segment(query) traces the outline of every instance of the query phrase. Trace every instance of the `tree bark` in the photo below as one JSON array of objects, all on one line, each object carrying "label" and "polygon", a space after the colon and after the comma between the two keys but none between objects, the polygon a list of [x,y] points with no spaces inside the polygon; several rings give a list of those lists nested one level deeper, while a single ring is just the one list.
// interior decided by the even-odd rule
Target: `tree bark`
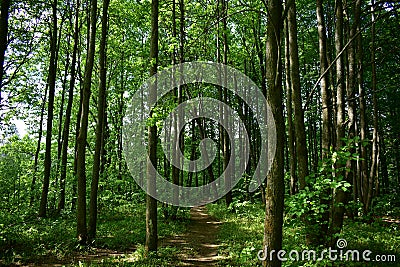
[{"label": "tree bark", "polygon": [[292,102],[293,104],[292,92],[291,87],[292,89],[290,74],[290,63],[289,40],[289,36],[288,23],[286,19],[285,36],[285,70],[286,92],[286,106],[287,110],[288,130],[288,151],[287,155],[290,155],[289,159],[290,179],[290,194],[293,195],[298,192],[298,186],[297,181],[298,183],[296,168],[297,170],[297,161],[295,147],[295,131],[293,123],[293,107]]},{"label": "tree bark", "polygon": [[[149,193],[146,198],[146,235],[145,250],[148,252],[157,250],[158,237],[157,226],[157,200],[150,195],[156,194],[156,174],[155,172],[157,164],[157,156],[156,152],[157,148],[157,125],[152,125],[148,127],[148,152],[149,156],[147,164],[147,189]],[[159,37],[158,28],[159,0],[152,0],[151,21],[151,30],[150,53],[150,59],[151,65],[150,72],[150,76],[157,74],[158,58],[158,41]],[[149,100],[151,102],[157,99],[157,86],[150,86]],[[149,115],[152,116],[152,111]],[[151,165],[153,165],[153,169]]]},{"label": "tree bark", "polygon": [[[330,127],[331,117],[332,111],[331,106],[328,75],[326,73],[321,80],[321,86],[322,108],[322,153],[323,151],[322,157],[326,158],[330,148],[331,142],[331,131]],[[324,15],[323,6],[323,0],[317,0],[317,18],[318,24],[319,46],[320,68],[320,74],[324,74],[328,66],[327,61],[327,48],[326,31]]]},{"label": "tree bark", "polygon": [[53,123],[54,109],[54,102],[56,82],[56,77],[57,63],[56,59],[57,39],[57,0],[52,2],[52,24],[50,44],[50,52],[49,75],[48,79],[49,87],[48,112],[47,124],[46,141],[46,145],[44,167],[44,175],[42,192],[39,211],[39,217],[45,217],[47,209],[47,202],[48,194],[51,172],[51,144]]},{"label": "tree bark", "polygon": [[98,98],[98,109],[96,131],[96,141],[95,146],[91,188],[90,201],[89,213],[88,236],[90,240],[94,239],[96,235],[97,213],[97,206],[98,186],[100,175],[101,155],[102,145],[104,142],[104,131],[105,127],[104,121],[106,109],[106,102],[107,62],[106,49],[108,21],[108,9],[110,0],[103,0],[102,25],[101,42],[100,40],[99,56],[100,76]]},{"label": "tree bark", "polygon": [[375,3],[375,0],[372,0],[371,3],[372,22],[371,29],[371,71],[372,71],[371,75],[372,79],[371,83],[372,89],[373,118],[373,130],[372,145],[371,164],[368,185],[367,195],[366,200],[364,204],[364,212],[368,213],[371,207],[371,202],[372,204],[374,182],[378,180],[378,163],[379,159],[378,155],[379,151],[378,143],[379,145],[378,126],[378,101],[376,92],[377,90],[376,64],[375,59],[375,11],[374,7]]},{"label": "tree bark", "polygon": [[40,149],[41,145],[41,141],[43,133],[43,124],[45,108],[45,105],[47,97],[48,87],[48,83],[45,88],[45,90],[42,102],[41,112],[39,125],[38,138],[35,154],[34,159],[34,171],[32,180],[31,185],[31,190],[30,203],[31,207],[34,203],[35,199],[35,187],[36,183],[38,166]]},{"label": "tree bark", "polygon": [[60,197],[58,205],[58,211],[65,209],[65,185],[67,169],[66,169],[68,158],[68,154],[69,134],[74,93],[75,84],[76,76],[76,68],[77,54],[79,38],[79,18],[80,0],[77,0],[75,5],[74,32],[73,38],[74,42],[72,57],[70,77],[69,87],[68,100],[66,109],[65,120],[63,130],[63,138],[61,157],[60,183]]},{"label": "tree bark", "polygon": [[78,182],[77,217],[77,235],[78,239],[81,244],[86,244],[87,240],[86,210],[86,149],[88,126],[89,105],[91,92],[91,84],[95,50],[97,13],[97,0],[91,0],[90,15],[89,39],[83,86],[82,103],[82,107],[80,123],[81,123],[77,140],[77,178]]},{"label": "tree bark", "polygon": [[[228,90],[226,86],[227,84],[227,78],[226,65],[228,64],[227,60],[228,52],[228,48],[227,25],[227,20],[226,18],[228,14],[227,9],[228,8],[226,0],[221,0],[222,4],[222,14],[223,18],[222,20],[223,28],[223,32],[222,36],[223,40],[223,62],[224,66],[223,77],[224,81],[223,82],[224,86],[223,93],[224,103],[228,106]],[[231,175],[230,170],[227,169],[231,155],[230,154],[230,147],[229,136],[227,131],[223,131],[223,155],[224,159],[223,164],[225,173],[224,177],[226,189],[231,187]],[[226,206],[229,207],[233,200],[232,193],[230,189],[225,196]],[[224,106],[223,111],[223,121],[228,125],[228,119],[226,106]]]},{"label": "tree bark", "polygon": [[[281,31],[283,25],[282,12],[282,0],[269,0],[266,7],[269,11],[269,15],[267,25],[266,67],[267,89],[267,98],[275,119],[277,138],[283,138],[285,130],[283,114],[282,97],[282,80],[280,51]],[[277,140],[275,157],[269,174],[267,178],[266,191],[266,212],[264,226],[264,245],[269,251],[273,250],[278,251],[282,248],[282,230],[283,218],[284,196],[284,144],[283,140]],[[263,261],[263,266],[281,266],[281,261],[279,261],[275,254],[271,262],[270,260]]]},{"label": "tree bark", "polygon": [[296,155],[298,163],[298,178],[300,191],[306,187],[305,179],[308,174],[308,157],[306,137],[304,121],[304,113],[302,105],[301,87],[300,83],[299,62],[298,51],[297,34],[296,11],[296,5],[294,1],[288,8],[288,17],[289,45],[291,86],[294,114],[294,120]]},{"label": "tree bark", "polygon": [[4,67],[5,53],[7,49],[8,43],[8,26],[9,16],[10,0],[3,0],[1,1],[0,10],[0,60],[0,105],[1,107],[2,98],[1,93],[3,85],[4,71]]},{"label": "tree bark", "polygon": [[[325,73],[325,74],[321,79],[322,124],[321,137],[322,160],[328,157],[330,148],[332,143],[331,136],[331,119],[332,121],[331,93],[329,89],[329,77],[326,71],[328,67],[327,54],[327,40],[325,23],[323,5],[323,0],[317,0],[317,18],[318,24],[319,46],[320,71],[321,75]],[[307,237],[307,242],[312,243],[316,242],[322,244],[328,229],[329,213],[327,209],[322,216],[322,223],[321,221],[319,232],[315,233],[310,233]],[[329,201],[322,199],[320,204],[328,205]],[[328,188],[325,193],[330,195],[330,191]]]},{"label": "tree bark", "polygon": [[[345,72],[343,55],[340,55],[336,62],[336,82],[337,86],[336,99],[337,112],[336,121],[336,150],[339,151],[344,144],[343,139],[345,136],[345,103],[344,99],[345,93]],[[337,239],[336,234],[340,232],[343,224],[344,206],[346,199],[346,195],[344,191],[339,188],[334,193],[334,199],[332,209],[332,216],[329,231],[330,245],[334,245]],[[337,56],[342,51],[343,45],[343,4],[342,0],[336,0],[336,14],[335,37],[335,48]],[[337,170],[335,179],[341,177],[345,177],[345,173]],[[337,163],[335,167],[336,169],[343,167],[340,163]]]}]

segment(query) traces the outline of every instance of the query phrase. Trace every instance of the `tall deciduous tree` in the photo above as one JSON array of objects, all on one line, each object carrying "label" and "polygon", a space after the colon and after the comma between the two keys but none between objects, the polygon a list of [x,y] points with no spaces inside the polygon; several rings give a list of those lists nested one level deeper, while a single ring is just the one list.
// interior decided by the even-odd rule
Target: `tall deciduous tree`
[{"label": "tall deciduous tree", "polygon": [[[336,64],[336,140],[336,150],[340,150],[344,143],[343,139],[345,135],[345,80],[344,57],[342,53],[344,35],[344,23],[343,4],[342,0],[336,0],[335,6],[336,10],[335,15],[336,19],[335,30],[335,48],[337,57]],[[331,245],[335,245],[336,239],[335,234],[340,232],[343,224],[344,204],[346,201],[346,193],[341,188],[337,188],[334,193],[334,199],[332,207],[331,218],[329,229],[329,237],[333,237],[331,241]],[[340,180],[344,179],[344,173],[341,171],[336,171],[336,179]],[[335,167],[339,170],[342,168],[341,163],[337,163]]]},{"label": "tall deciduous tree", "polygon": [[48,111],[47,123],[46,134],[46,146],[44,166],[44,175],[42,192],[39,211],[39,217],[45,217],[46,215],[48,194],[51,172],[51,155],[52,133],[53,124],[54,108],[54,101],[56,84],[57,64],[56,55],[57,51],[57,0],[52,1],[52,24],[50,42],[50,56],[48,80],[49,86]]},{"label": "tall deciduous tree", "polygon": [[[156,194],[156,172],[155,174],[157,163],[157,126],[153,124],[148,127],[148,151],[147,174],[147,192],[151,193],[146,196],[146,238],[145,247],[146,251],[156,251],[157,249],[158,236],[157,227],[157,200],[150,195]],[[158,24],[159,4],[159,0],[152,0],[151,15],[151,30],[150,53],[150,60],[151,64],[150,71],[150,76],[157,74],[158,58],[158,39],[159,33]],[[150,90],[148,98],[150,103],[155,103],[157,96],[157,82],[149,88]],[[154,112],[150,111],[150,116],[152,116]]]},{"label": "tall deciduous tree", "polygon": [[108,21],[108,9],[110,0],[103,0],[102,25],[102,30],[99,52],[100,79],[98,97],[98,109],[96,131],[96,141],[94,155],[90,200],[89,215],[89,228],[88,235],[91,240],[96,236],[97,210],[97,206],[98,188],[100,173],[101,155],[102,147],[104,143],[105,116],[106,110],[105,111],[106,103],[106,83],[107,79],[106,50],[107,33]]},{"label": "tall deciduous tree", "polygon": [[58,210],[64,209],[65,205],[65,186],[67,171],[68,150],[70,126],[73,101],[76,76],[76,67],[78,47],[79,37],[79,18],[80,0],[76,0],[75,7],[74,24],[73,43],[74,41],[73,47],[71,65],[69,86],[68,99],[66,110],[64,126],[63,131],[63,138],[61,155],[60,178],[60,197],[58,205]]},{"label": "tall deciduous tree", "polygon": [[97,0],[92,0],[90,7],[90,22],[87,55],[83,85],[80,126],[77,141],[77,175],[78,185],[77,214],[77,236],[80,243],[84,245],[87,241],[86,207],[86,147],[88,127],[89,105],[91,92],[92,74],[94,62],[96,36],[97,8]]},{"label": "tall deciduous tree", "polygon": [[296,154],[298,170],[299,188],[304,189],[306,184],[305,182],[305,178],[308,174],[308,157],[304,119],[304,113],[302,105],[302,100],[300,79],[297,34],[296,9],[296,4],[294,0],[288,7],[288,34],[290,62],[290,74],[291,80],[294,115],[295,143],[296,149]]},{"label": "tall deciduous tree", "polygon": [[[281,38],[281,29],[283,25],[282,16],[282,0],[270,0],[267,4],[268,13],[267,36],[266,60],[267,96],[276,124],[276,132],[278,138],[283,138],[285,130],[283,114],[282,91],[282,80],[280,50]],[[267,178],[266,193],[266,212],[264,226],[264,245],[270,250],[279,251],[282,247],[282,232],[283,216],[284,194],[284,142],[281,140],[277,140],[275,157],[269,174]],[[275,255],[271,261],[264,261],[264,266],[281,266],[281,263]]]}]

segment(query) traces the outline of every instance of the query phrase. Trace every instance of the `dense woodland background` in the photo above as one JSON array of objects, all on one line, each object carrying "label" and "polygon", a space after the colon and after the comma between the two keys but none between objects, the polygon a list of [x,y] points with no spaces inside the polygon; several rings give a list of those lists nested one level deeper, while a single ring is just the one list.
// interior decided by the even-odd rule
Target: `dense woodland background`
[{"label": "dense woodland background", "polygon": [[[157,106],[147,131],[150,159],[164,177],[179,185],[196,186],[209,183],[223,172],[232,153],[249,153],[250,160],[242,180],[223,200],[207,206],[209,213],[223,222],[218,239],[220,246],[219,253],[226,257],[219,264],[237,266],[258,266],[257,251],[265,245],[272,250],[333,247],[339,237],[346,237],[350,247],[368,249],[400,257],[399,219],[400,215],[400,73],[400,6],[397,1],[325,0],[308,1],[252,0],[187,1],[183,0],[102,0],[30,1],[1,0],[0,33],[0,264],[38,262],[53,258],[69,263],[71,253],[86,254],[97,248],[131,250],[134,266],[176,265],[175,252],[159,246],[157,239],[183,232],[189,221],[189,209],[172,207],[155,201],[140,189],[129,174],[123,154],[122,129],[124,115],[131,97],[147,78],[170,65],[192,61],[220,62],[240,70],[256,83],[268,100],[275,118],[278,139],[274,163],[265,183],[254,193],[248,193],[249,182],[255,171],[260,153],[259,127],[247,105],[238,97],[221,87],[195,84],[178,87]],[[171,166],[158,143],[159,124],[179,103],[198,96],[213,97],[230,105],[239,115],[249,134],[251,149],[234,151],[224,130],[210,120],[199,119],[186,125],[183,134],[168,136],[175,150],[181,148],[188,159],[196,159],[200,154],[198,147],[201,138],[212,138],[218,145],[217,156],[211,167],[201,172],[188,173]],[[275,258],[264,266],[279,266],[283,264]],[[21,121],[26,125],[25,134],[21,134]],[[145,172],[136,175],[152,175]]]}]

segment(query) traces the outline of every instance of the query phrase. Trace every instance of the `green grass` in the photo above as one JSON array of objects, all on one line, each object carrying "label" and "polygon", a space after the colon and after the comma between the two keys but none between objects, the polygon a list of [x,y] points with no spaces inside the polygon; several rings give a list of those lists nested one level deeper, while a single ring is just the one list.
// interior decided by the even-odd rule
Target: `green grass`
[{"label": "green grass", "polygon": [[[158,254],[151,255],[144,257],[143,245],[145,241],[145,204],[127,203],[112,209],[104,208],[99,211],[98,218],[97,239],[87,247],[80,247],[76,238],[76,212],[65,212],[60,215],[47,218],[37,218],[34,211],[21,214],[14,214],[0,213],[0,265],[14,263],[48,262],[48,261],[68,263],[72,261],[72,255],[94,254],[96,248],[108,249],[121,252],[131,251],[123,257],[132,262],[125,263],[121,262],[122,265],[127,264],[142,266],[146,261],[150,266],[166,260],[173,261],[171,248],[162,248]],[[184,219],[176,221],[170,221],[166,222],[159,211],[159,238],[174,235],[185,231],[188,220]],[[115,265],[117,259],[100,259],[99,264],[108,264]],[[179,211],[183,218],[188,218],[188,209]],[[84,264],[91,265],[91,263],[76,263],[77,266]]]},{"label": "green grass", "polygon": [[[75,261],[71,266],[179,266],[183,265],[176,256],[179,252],[177,248],[171,247],[162,247],[155,253],[151,253],[145,257],[144,245],[145,237],[145,204],[127,203],[118,205],[114,208],[102,208],[99,213],[97,238],[91,246],[83,248],[78,245],[76,238],[76,213],[66,212],[60,215],[42,219],[37,218],[34,211],[29,211],[22,214],[0,212],[0,265],[14,262],[27,263],[34,262],[38,263],[53,260],[66,263],[71,263],[73,255],[82,254],[84,259]],[[262,249],[264,214],[264,209],[261,203],[236,203],[234,212],[229,211],[221,201],[221,204],[211,204],[207,206],[209,214],[223,222],[220,227],[217,241],[220,245],[219,254],[224,257],[218,266],[260,266],[262,262],[257,259],[257,252]],[[382,254],[387,255],[392,254],[396,256],[397,264],[388,264],[344,262],[332,262],[327,260],[318,262],[306,261],[295,262],[291,261],[284,262],[282,266],[400,266],[400,228],[398,224],[385,224],[381,222],[375,222],[371,224],[346,220],[340,238],[345,238],[348,244],[346,249],[371,250],[373,255]],[[304,229],[298,219],[291,219],[288,215],[285,219],[283,238],[283,248],[287,251],[295,250],[312,249],[304,243]],[[162,213],[159,209],[159,234],[160,238],[185,232],[188,221],[188,209],[181,209],[179,213],[181,220],[167,222],[161,217]],[[85,260],[84,256],[95,253],[94,247],[113,250],[126,253],[117,257],[105,257],[92,261]],[[319,248],[318,253],[324,248]]]},{"label": "green grass", "polygon": [[[258,251],[262,249],[263,232],[264,214],[264,210],[261,204],[247,202],[235,207],[235,212],[230,212],[223,203],[219,204],[212,204],[208,205],[209,213],[224,223],[220,227],[220,231],[218,237],[218,241],[221,245],[219,251],[219,255],[223,255],[227,258],[221,262],[219,266],[261,266],[261,262],[257,257]],[[378,222],[370,224],[346,220],[340,238],[344,238],[347,242],[347,249],[356,249],[362,252],[367,249],[372,251],[371,258],[377,255],[395,255],[396,259],[396,263],[356,262],[347,261],[335,262],[329,260],[317,261],[289,261],[283,262],[282,266],[400,266],[400,231],[398,224],[385,225],[385,224]],[[298,219],[291,219],[287,216],[285,220],[283,236],[283,249],[288,253],[292,250],[301,251],[305,249],[316,249],[318,258],[320,252],[326,248],[314,248],[305,244],[304,229]]]}]

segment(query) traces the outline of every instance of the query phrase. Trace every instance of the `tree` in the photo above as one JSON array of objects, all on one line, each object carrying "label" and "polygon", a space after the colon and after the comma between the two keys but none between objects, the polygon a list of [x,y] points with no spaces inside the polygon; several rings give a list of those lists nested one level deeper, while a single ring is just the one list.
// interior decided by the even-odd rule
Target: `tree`
[{"label": "tree", "polygon": [[[282,139],[285,130],[283,114],[282,97],[282,79],[280,51],[281,33],[281,29],[283,25],[282,16],[282,0],[270,0],[267,5],[268,13],[266,59],[267,97],[270,106],[275,120],[277,137]],[[277,140],[275,157],[269,174],[267,178],[266,193],[266,212],[264,226],[264,246],[271,250],[279,251],[282,247],[282,233],[283,217],[284,195],[284,148],[282,140]],[[263,266],[281,266],[281,263],[275,255],[272,261],[264,261]]]},{"label": "tree", "polygon": [[[157,227],[157,200],[151,196],[156,193],[156,174],[155,172],[157,164],[157,126],[154,124],[148,126],[148,151],[147,174],[147,189],[150,194],[147,194],[146,199],[146,238],[145,247],[146,251],[156,251],[157,249],[158,236]],[[150,76],[157,74],[158,58],[158,24],[159,4],[158,0],[152,0],[151,11],[151,30],[150,53],[150,59],[151,65],[150,72]],[[151,86],[148,98],[150,103],[155,103],[157,96],[157,89],[156,85]],[[152,110],[150,113],[150,117],[154,116]]]},{"label": "tree", "polygon": [[52,133],[53,124],[54,108],[54,102],[56,83],[56,79],[57,63],[56,59],[57,47],[57,0],[54,0],[52,4],[52,25],[50,41],[50,52],[49,73],[48,80],[49,86],[48,109],[47,125],[46,134],[46,147],[44,167],[44,173],[43,186],[40,204],[39,213],[39,217],[45,217],[46,215],[48,194],[51,172],[51,155]]},{"label": "tree", "polygon": [[308,176],[308,157],[304,119],[304,113],[302,105],[302,101],[299,66],[299,57],[297,39],[296,7],[295,0],[288,8],[288,17],[287,19],[288,23],[289,39],[288,37],[289,45],[291,86],[294,111],[294,123],[295,135],[296,157],[297,161],[299,186],[300,190],[304,189],[306,185],[305,180],[306,176]]},{"label": "tree", "polygon": [[87,240],[86,210],[86,147],[88,127],[89,105],[91,92],[92,74],[94,61],[96,34],[97,10],[97,0],[92,0],[90,7],[90,23],[87,55],[83,85],[80,126],[77,141],[77,175],[78,185],[77,214],[77,233],[78,239],[81,244],[86,244]]},{"label": "tree", "polygon": [[[344,144],[343,138],[345,137],[345,80],[344,57],[341,53],[343,48],[343,42],[344,34],[343,23],[344,19],[343,14],[343,2],[340,0],[336,0],[336,10],[335,17],[336,15],[335,36],[335,48],[337,57],[336,64],[336,87],[337,85],[336,94],[336,150],[339,151]],[[329,229],[329,237],[333,237],[330,243],[333,246],[338,238],[334,235],[340,232],[343,224],[344,208],[347,199],[347,195],[341,188],[337,188],[334,193],[334,198],[332,208],[332,214]],[[339,181],[343,180],[346,174],[342,171],[338,171],[335,178]],[[341,163],[337,163],[335,167],[337,169],[342,169]]]},{"label": "tree", "polygon": [[101,155],[102,148],[104,145],[105,114],[106,100],[106,83],[107,79],[106,54],[107,29],[108,25],[108,9],[110,0],[104,0],[103,3],[102,24],[101,41],[99,51],[100,79],[98,97],[98,110],[96,130],[96,142],[95,147],[93,168],[90,199],[89,218],[89,228],[88,235],[91,240],[96,236],[97,210],[98,186],[100,173]]},{"label": "tree", "polygon": [[0,59],[0,105],[1,107],[2,97],[1,95],[3,83],[4,69],[4,65],[5,53],[7,49],[8,43],[8,24],[9,16],[10,0],[2,0],[0,6]]},{"label": "tree", "polygon": [[58,205],[58,211],[63,210],[65,206],[65,185],[67,173],[68,148],[69,142],[69,135],[71,119],[72,108],[74,96],[74,92],[76,76],[76,65],[78,49],[79,35],[79,18],[80,0],[76,0],[75,6],[74,27],[73,39],[74,43],[73,47],[71,65],[70,77],[68,99],[66,110],[64,126],[63,131],[63,138],[61,155],[60,184],[60,197]]}]

